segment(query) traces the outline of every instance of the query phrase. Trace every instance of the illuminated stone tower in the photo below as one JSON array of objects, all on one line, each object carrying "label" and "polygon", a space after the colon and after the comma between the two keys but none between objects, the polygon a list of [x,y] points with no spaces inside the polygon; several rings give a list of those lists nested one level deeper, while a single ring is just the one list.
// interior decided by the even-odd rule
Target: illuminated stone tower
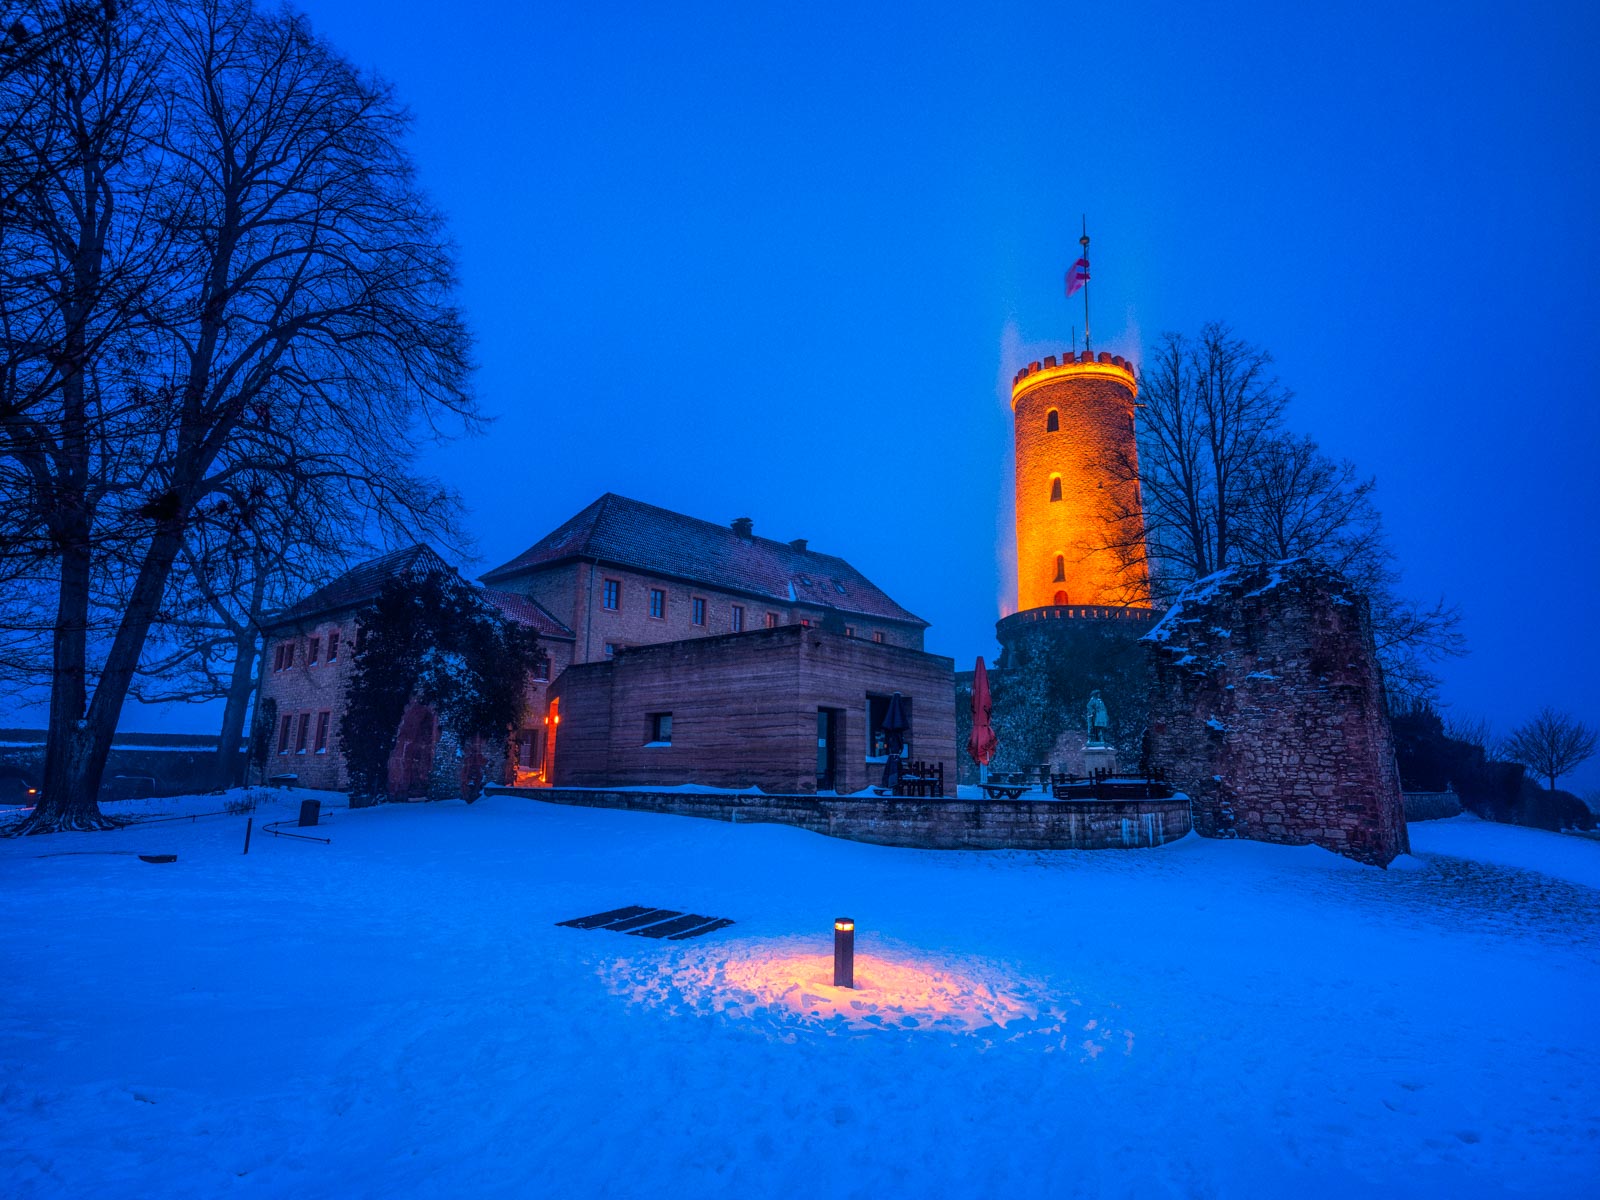
[{"label": "illuminated stone tower", "polygon": [[1148,714],[1147,666],[1137,640],[1153,625],[1142,549],[1143,523],[1136,472],[1135,411],[1137,384],[1132,365],[1117,355],[1084,353],[1030,363],[1018,372],[1012,386],[1016,464],[1017,610],[999,621],[995,630],[1002,649],[992,700],[1000,746],[997,769],[1012,770],[1048,763],[1056,770],[1077,774],[1106,765],[1106,757],[1086,758],[1085,704],[1096,691],[1109,708],[1116,759],[1126,770],[1137,767]]},{"label": "illuminated stone tower", "polygon": [[1058,609],[1046,619],[1148,619],[1148,592],[1142,550],[1143,524],[1136,473],[1135,408],[1137,385],[1131,365],[1118,355],[1085,353],[1031,363],[1017,373],[1012,388],[1015,440],[1015,501],[1019,615],[1029,610]]}]

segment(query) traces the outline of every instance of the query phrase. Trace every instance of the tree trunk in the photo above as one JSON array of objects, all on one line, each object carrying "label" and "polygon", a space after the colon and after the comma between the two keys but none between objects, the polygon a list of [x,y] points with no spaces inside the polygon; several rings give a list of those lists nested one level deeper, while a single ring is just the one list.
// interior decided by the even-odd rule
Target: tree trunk
[{"label": "tree trunk", "polygon": [[240,749],[255,681],[256,637],[253,630],[237,639],[235,649],[235,661],[226,699],[218,747],[216,786],[224,788],[242,783],[245,758]]},{"label": "tree trunk", "polygon": [[123,823],[100,813],[96,800],[120,713],[180,545],[182,517],[162,521],[154,534],[92,697],[85,711],[89,554],[87,539],[79,546],[68,544],[63,551],[62,584],[56,632],[57,673],[52,682],[52,700],[42,798],[31,816],[7,831],[13,835],[113,828]]},{"label": "tree trunk", "polygon": [[88,521],[81,511],[66,514],[57,526],[61,547],[59,595],[53,637],[53,667],[43,781],[39,800],[32,815],[8,832],[23,834],[114,828],[120,823],[101,814],[97,802],[107,752],[96,755],[87,709],[87,652],[91,570]]}]

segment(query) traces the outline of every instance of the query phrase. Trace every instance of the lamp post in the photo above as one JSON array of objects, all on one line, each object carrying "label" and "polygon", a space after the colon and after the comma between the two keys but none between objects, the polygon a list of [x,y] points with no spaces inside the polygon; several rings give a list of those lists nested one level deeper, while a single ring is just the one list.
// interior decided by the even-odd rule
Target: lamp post
[{"label": "lamp post", "polygon": [[835,938],[834,955],[834,985],[854,989],[853,971],[854,951],[854,921],[850,918],[838,918],[834,923]]}]

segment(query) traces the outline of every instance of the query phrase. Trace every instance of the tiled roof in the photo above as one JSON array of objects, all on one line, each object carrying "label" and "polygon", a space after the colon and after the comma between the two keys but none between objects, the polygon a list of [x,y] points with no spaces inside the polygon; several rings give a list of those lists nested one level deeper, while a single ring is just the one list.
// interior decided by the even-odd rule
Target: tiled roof
[{"label": "tiled roof", "polygon": [[575,640],[575,635],[571,629],[531,598],[515,593],[485,588],[483,592],[484,597],[512,619],[534,628],[542,638],[552,638],[560,640]]},{"label": "tiled roof", "polygon": [[358,565],[288,608],[262,622],[267,627],[304,619],[330,612],[361,607],[376,597],[387,583],[396,578],[418,578],[437,572],[453,573],[453,569],[431,548],[418,544],[394,551]]},{"label": "tiled roof", "polygon": [[843,559],[767,538],[742,536],[729,527],[607,493],[514,559],[481,576],[485,582],[503,580],[531,570],[576,558],[593,559],[640,571],[679,578],[788,603],[810,604],[855,614],[922,625],[926,623],[887,596]]}]

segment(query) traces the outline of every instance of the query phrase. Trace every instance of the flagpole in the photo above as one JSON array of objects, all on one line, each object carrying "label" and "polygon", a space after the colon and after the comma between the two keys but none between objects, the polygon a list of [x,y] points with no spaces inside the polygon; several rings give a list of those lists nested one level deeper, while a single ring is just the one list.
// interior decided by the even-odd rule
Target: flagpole
[{"label": "flagpole", "polygon": [[1088,249],[1090,241],[1086,229],[1086,214],[1084,214],[1080,244],[1082,248],[1082,256],[1085,265],[1084,271],[1085,339],[1085,352],[1092,352],[1089,317],[1089,283],[1091,275],[1088,258]]}]

